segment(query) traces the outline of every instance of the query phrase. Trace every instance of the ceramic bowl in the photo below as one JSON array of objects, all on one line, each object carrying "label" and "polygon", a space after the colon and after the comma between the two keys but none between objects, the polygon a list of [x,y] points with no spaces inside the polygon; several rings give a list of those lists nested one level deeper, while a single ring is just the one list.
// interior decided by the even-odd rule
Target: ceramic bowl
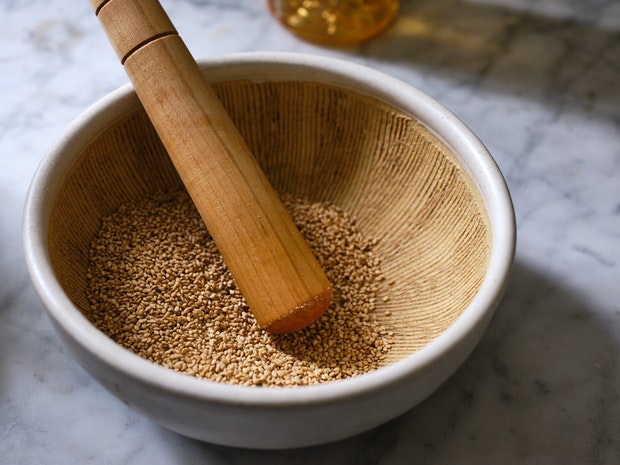
[{"label": "ceramic bowl", "polygon": [[379,240],[376,251],[387,279],[395,283],[389,302],[378,302],[378,317],[395,335],[394,347],[382,365],[373,372],[350,379],[303,387],[249,387],[207,381],[165,369],[123,348],[93,326],[83,312],[88,304],[85,293],[89,246],[103,218],[125,202],[180,183],[131,86],[119,88],[88,109],[71,124],[42,161],[28,192],[24,218],[24,248],[31,279],[59,336],[76,360],[118,399],[158,424],[189,437],[224,445],[253,448],[287,448],[307,446],[338,440],[367,430],[406,412],[431,394],[464,362],[484,333],[506,285],[514,256],[515,228],[512,203],[501,172],[479,139],[449,111],[415,88],[379,72],[344,61],[296,54],[250,53],[200,61],[202,68],[276,189],[334,203],[357,217],[361,229]]}]

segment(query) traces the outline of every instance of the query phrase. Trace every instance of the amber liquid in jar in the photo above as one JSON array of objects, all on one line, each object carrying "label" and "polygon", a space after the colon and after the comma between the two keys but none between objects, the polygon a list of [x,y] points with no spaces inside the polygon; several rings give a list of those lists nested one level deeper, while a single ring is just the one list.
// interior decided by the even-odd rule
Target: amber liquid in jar
[{"label": "amber liquid in jar", "polygon": [[399,7],[399,0],[268,0],[268,5],[272,15],[286,27],[294,33],[305,40],[328,45],[349,45],[362,42],[375,36],[387,28],[397,15]]}]

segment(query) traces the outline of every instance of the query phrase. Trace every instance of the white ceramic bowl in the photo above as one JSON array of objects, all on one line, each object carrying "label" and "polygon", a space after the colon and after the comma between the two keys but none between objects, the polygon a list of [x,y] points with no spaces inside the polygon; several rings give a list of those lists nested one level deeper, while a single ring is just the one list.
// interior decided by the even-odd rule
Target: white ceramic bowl
[{"label": "white ceramic bowl", "polygon": [[[454,154],[455,159],[477,190],[490,227],[488,258],[483,278],[454,320],[420,348],[409,349],[396,360],[371,373],[352,379],[313,386],[277,388],[243,387],[206,381],[177,373],[151,363],[119,346],[94,327],[81,312],[71,285],[60,276],[54,259],[59,253],[50,249],[50,228],[79,228],[83,226],[57,225],[57,201],[78,160],[94,140],[140,105],[130,85],[119,89],[95,104],[73,122],[44,158],[32,182],[25,207],[23,234],[26,260],[33,283],[60,337],[76,360],[98,381],[127,405],[161,425],[189,437],[225,445],[256,448],[292,448],[334,441],[362,432],[389,420],[413,407],[427,397],[459,367],[479,341],[491,318],[504,290],[512,263],[515,244],[515,224],[510,196],[501,173],[482,143],[455,116],[429,97],[404,83],[376,71],[343,61],[303,55],[270,53],[252,53],[235,55],[200,62],[213,83],[241,79],[259,83],[273,81],[309,81],[323,83],[379,100],[418,121]],[[77,246],[72,250],[69,235],[67,249],[60,255],[63,260],[80,260],[66,255],[85,253]],[[84,204],[90,203],[85,193]]]}]

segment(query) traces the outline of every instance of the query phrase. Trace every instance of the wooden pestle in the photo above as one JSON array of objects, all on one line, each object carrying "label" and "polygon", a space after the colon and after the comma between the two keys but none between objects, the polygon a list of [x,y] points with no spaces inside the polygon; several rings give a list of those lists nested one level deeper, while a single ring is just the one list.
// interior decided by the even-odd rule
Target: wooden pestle
[{"label": "wooden pestle", "polygon": [[271,333],[287,333],[305,327],[323,314],[330,302],[333,290],[326,276],[263,172],[166,14],[157,0],[90,0],[96,13],[131,81],[140,100],[172,160],[175,167],[259,325]]}]

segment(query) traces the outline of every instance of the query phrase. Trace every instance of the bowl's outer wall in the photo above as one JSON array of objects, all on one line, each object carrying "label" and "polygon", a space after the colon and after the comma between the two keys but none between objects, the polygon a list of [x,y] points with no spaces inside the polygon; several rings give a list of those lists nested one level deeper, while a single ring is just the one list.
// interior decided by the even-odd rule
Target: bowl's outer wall
[{"label": "bowl's outer wall", "polygon": [[[52,320],[59,336],[78,363],[106,389],[129,407],[162,426],[188,437],[221,445],[260,449],[280,449],[304,447],[331,442],[346,438],[380,425],[404,413],[432,394],[465,360],[477,344],[489,321],[482,321],[459,346],[455,346],[440,359],[381,389],[360,395],[354,394],[316,405],[305,404],[259,405],[246,403],[243,393],[244,389],[239,390],[238,403],[223,403],[196,397],[190,394],[162,388],[138,378],[132,373],[121,372],[110,366],[99,355],[86,350],[59,322]],[[204,387],[205,393],[214,384],[205,381]],[[127,352],[128,357],[135,356]]]}]

